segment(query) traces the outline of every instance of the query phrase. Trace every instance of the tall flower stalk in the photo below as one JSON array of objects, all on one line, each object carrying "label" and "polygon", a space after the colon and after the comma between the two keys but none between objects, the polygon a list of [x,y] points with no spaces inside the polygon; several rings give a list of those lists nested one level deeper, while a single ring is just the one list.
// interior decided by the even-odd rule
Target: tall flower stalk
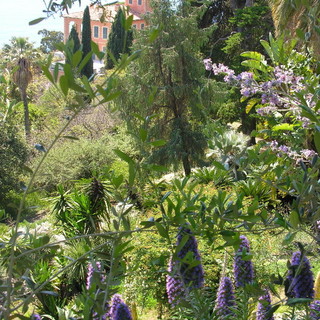
[{"label": "tall flower stalk", "polygon": [[253,265],[251,260],[244,260],[242,256],[242,255],[250,252],[250,245],[248,240],[245,236],[241,235],[240,238],[241,242],[239,248],[236,253],[235,255],[234,262],[234,269],[235,283],[236,287],[243,287],[247,284],[252,283],[252,282],[254,278],[254,274]]},{"label": "tall flower stalk", "polygon": [[314,281],[310,263],[307,257],[299,251],[293,253],[290,264],[290,268],[288,274],[287,279],[289,286],[287,294],[292,297],[297,298],[314,298]]},{"label": "tall flower stalk", "polygon": [[257,314],[256,319],[259,320],[274,320],[274,317],[269,315],[268,314],[268,313],[271,309],[271,298],[269,292],[266,290],[264,295],[260,296],[259,299],[257,310]]},{"label": "tall flower stalk", "polygon": [[234,317],[234,312],[233,308],[235,308],[235,299],[234,295],[232,282],[230,278],[228,277],[221,277],[217,294],[215,309],[216,315],[217,315],[219,320],[230,319],[233,315]]},{"label": "tall flower stalk", "polygon": [[[177,254],[177,258],[176,260],[171,256],[169,263],[166,287],[169,303],[173,305],[178,303],[183,296],[190,290],[196,288],[201,288],[204,283],[204,275],[203,268],[201,262],[201,258],[198,250],[198,246],[197,242],[190,229],[183,227],[179,229],[176,246],[179,247],[182,243],[182,241],[186,241],[182,247]],[[185,257],[191,254],[193,259],[199,261],[194,267],[189,267],[190,263],[182,262]]]}]

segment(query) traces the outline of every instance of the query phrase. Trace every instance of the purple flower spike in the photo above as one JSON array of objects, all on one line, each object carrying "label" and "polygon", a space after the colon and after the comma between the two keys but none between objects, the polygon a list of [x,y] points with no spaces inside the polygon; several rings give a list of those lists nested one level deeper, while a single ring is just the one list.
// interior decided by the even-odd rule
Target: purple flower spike
[{"label": "purple flower spike", "polygon": [[41,316],[38,314],[34,314],[31,316],[31,320],[41,320]]},{"label": "purple flower spike", "polygon": [[[185,286],[189,288],[201,288],[204,283],[204,274],[202,264],[200,263],[196,266],[192,268],[189,268],[189,265],[185,263],[180,263],[180,273],[182,277]],[[201,260],[200,254],[199,254],[197,241],[192,234],[190,229],[185,228],[181,228],[181,229],[177,237],[177,247],[180,244],[184,236],[187,235],[189,236],[187,241],[180,251],[177,253],[178,258],[182,260],[190,251],[193,255],[193,258],[199,261]]]},{"label": "purple flower spike", "polygon": [[234,315],[234,311],[231,309],[235,307],[235,300],[232,283],[229,277],[222,277],[220,280],[219,288],[218,289],[216,302],[215,309],[219,320],[222,320],[227,319]]},{"label": "purple flower spike", "polygon": [[106,279],[105,277],[106,276],[102,274],[102,270],[101,263],[99,262],[97,262],[93,264],[91,263],[88,264],[88,270],[86,282],[86,289],[88,290],[90,289],[93,275],[96,273],[100,274],[100,277],[101,283],[104,283]]},{"label": "purple flower spike", "polygon": [[269,292],[266,290],[264,295],[262,295],[259,299],[257,310],[257,315],[256,319],[259,320],[274,320],[274,317],[272,316],[267,316],[268,311],[271,309],[271,300]]},{"label": "purple flower spike", "polygon": [[288,294],[295,298],[314,298],[314,281],[310,263],[306,256],[302,256],[301,260],[301,253],[302,252],[298,251],[293,253],[291,261],[291,267],[289,270],[287,278],[289,285],[289,290]]},{"label": "purple flower spike", "polygon": [[118,305],[124,303],[120,294],[114,294],[111,299],[111,305],[109,313],[109,317],[113,320],[115,316]]},{"label": "purple flower spike", "polygon": [[179,303],[179,302],[184,295],[185,293],[185,289],[182,278],[179,272],[177,262],[173,262],[171,257],[170,259],[168,270],[169,274],[167,275],[166,284],[166,289],[169,303],[173,306]]},{"label": "purple flower spike", "polygon": [[[204,274],[202,265],[199,260],[201,260],[196,239],[192,234],[190,229],[183,227],[181,227],[177,237],[177,246],[179,246],[183,238],[187,235],[188,237],[187,241],[181,249],[177,254],[178,260],[176,261],[170,258],[168,270],[167,281],[166,286],[169,303],[173,305],[179,303],[180,299],[185,295],[187,290],[190,290],[196,288],[201,288],[204,283]],[[199,264],[189,269],[189,264],[181,262],[186,256],[188,254],[190,255],[191,252],[193,259],[198,260]]]},{"label": "purple flower spike", "polygon": [[118,304],[115,310],[115,312],[111,320],[132,320],[132,316],[130,311],[127,305],[123,302],[122,302]]},{"label": "purple flower spike", "polygon": [[250,247],[248,239],[244,236],[242,235],[240,236],[241,242],[239,248],[236,253],[234,260],[234,269],[235,281],[236,287],[243,287],[247,284],[252,283],[254,276],[253,265],[251,260],[246,261],[242,259],[241,254],[244,249],[247,253],[250,252]]},{"label": "purple flower spike", "polygon": [[320,300],[314,300],[310,305],[310,318],[313,320],[319,320],[320,318]]}]

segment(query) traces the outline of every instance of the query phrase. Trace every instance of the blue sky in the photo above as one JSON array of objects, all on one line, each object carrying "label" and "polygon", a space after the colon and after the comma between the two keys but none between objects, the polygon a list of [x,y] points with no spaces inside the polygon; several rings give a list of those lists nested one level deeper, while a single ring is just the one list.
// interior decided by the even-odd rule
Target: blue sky
[{"label": "blue sky", "polygon": [[[45,16],[46,15],[42,12],[45,8],[44,0],[0,0],[2,4],[0,12],[0,49],[5,44],[11,42],[9,41],[13,36],[20,37],[24,37],[29,38],[29,41],[34,42],[36,46],[39,46],[41,37],[37,34],[39,30],[43,29],[59,31],[63,31],[63,19],[57,15],[30,27],[27,23],[37,18]],[[81,11],[86,5],[90,3],[90,0],[81,0],[82,6],[80,9],[78,4],[73,6],[72,11]]]}]

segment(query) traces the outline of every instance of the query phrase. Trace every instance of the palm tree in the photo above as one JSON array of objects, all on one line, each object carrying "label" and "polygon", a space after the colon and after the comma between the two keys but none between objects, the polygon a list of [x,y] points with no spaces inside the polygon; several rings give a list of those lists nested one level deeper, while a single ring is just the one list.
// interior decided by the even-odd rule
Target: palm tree
[{"label": "palm tree", "polygon": [[13,76],[14,81],[18,87],[20,91],[22,100],[24,105],[24,112],[25,132],[27,140],[30,138],[31,131],[30,128],[29,110],[28,106],[27,95],[26,90],[32,78],[32,74],[30,70],[30,65],[28,60],[22,57],[23,58],[19,58],[17,65],[17,69]]},{"label": "palm tree", "polygon": [[315,55],[320,56],[320,33],[316,31],[315,26],[319,23],[320,13],[320,4],[319,0],[308,0],[304,1],[290,0],[269,0],[269,4],[272,12],[272,16],[274,23],[276,32],[276,36],[278,36],[284,32],[284,30],[289,30],[291,34],[290,36],[294,37],[297,29],[300,29],[305,32],[306,38],[309,42],[314,51]]}]

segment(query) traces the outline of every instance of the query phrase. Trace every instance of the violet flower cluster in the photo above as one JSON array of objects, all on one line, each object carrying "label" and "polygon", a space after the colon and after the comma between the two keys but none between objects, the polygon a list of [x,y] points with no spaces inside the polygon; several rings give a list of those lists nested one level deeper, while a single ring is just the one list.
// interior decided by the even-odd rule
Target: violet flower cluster
[{"label": "violet flower cluster", "polygon": [[235,283],[236,287],[243,287],[247,284],[253,283],[252,282],[254,278],[254,274],[253,265],[251,260],[244,260],[242,259],[242,255],[243,251],[247,252],[248,254],[250,251],[250,245],[248,240],[245,236],[241,235],[240,238],[241,242],[239,248],[236,253],[234,259],[234,269]]},{"label": "violet flower cluster", "polygon": [[288,146],[284,145],[280,145],[277,141],[274,140],[270,143],[270,147],[273,152],[277,153],[278,157],[288,156],[289,158],[293,159],[297,164],[301,161],[306,162],[311,162],[314,156],[318,155],[314,150],[306,149],[301,150],[299,154],[297,151],[292,150],[292,148]]},{"label": "violet flower cluster", "polygon": [[114,320],[132,320],[132,316],[130,311],[128,307],[122,299],[121,295],[117,294],[114,294],[111,299],[111,306],[109,312],[107,316],[107,319]]},{"label": "violet flower cluster", "polygon": [[41,320],[41,316],[38,314],[34,314],[31,316],[31,320]]},{"label": "violet flower cluster", "polygon": [[186,291],[184,285],[182,277],[179,271],[179,265],[176,261],[172,261],[172,256],[169,261],[168,272],[168,274],[166,278],[166,290],[168,298],[169,304],[173,306],[177,305],[185,295]]},{"label": "violet flower cluster", "polygon": [[[304,125],[307,125],[308,119],[300,116],[301,110],[299,106],[299,102],[292,95],[293,92],[300,92],[305,90],[305,85],[302,83],[303,77],[295,75],[292,70],[284,68],[286,66],[276,66],[273,71],[273,76],[271,80],[259,83],[254,78],[253,72],[243,72],[238,75],[235,74],[235,71],[224,65],[212,63],[211,59],[203,60],[206,70],[211,71],[216,75],[223,74],[225,82],[239,87],[243,97],[251,97],[256,94],[261,94],[261,101],[265,106],[257,110],[257,113],[261,115],[266,115],[273,114],[278,111],[291,110],[302,121]],[[315,106],[313,95],[309,93],[303,97],[311,109]]]},{"label": "violet flower cluster", "polygon": [[320,320],[320,300],[314,300],[310,305],[310,318],[313,320]]},{"label": "violet flower cluster", "polygon": [[228,277],[221,277],[217,294],[215,309],[216,314],[219,320],[223,320],[229,318],[234,315],[234,309],[236,305],[232,282],[230,278]]},{"label": "violet flower cluster", "polygon": [[289,286],[287,294],[295,298],[314,298],[314,280],[312,271],[310,263],[308,259],[305,255],[302,255],[300,251],[298,251],[293,253],[291,260],[291,265],[287,277],[287,279]]},{"label": "violet flower cluster", "polygon": [[94,264],[90,263],[88,265],[88,269],[86,283],[86,289],[89,290],[92,284],[92,281],[94,274],[100,274],[100,279],[101,283],[104,283],[106,279],[105,275],[102,274],[102,270],[101,263],[99,262],[95,262]]},{"label": "violet flower cluster", "polygon": [[265,294],[259,297],[258,302],[256,318],[258,320],[274,320],[274,318],[273,316],[269,316],[268,313],[271,309],[271,300],[269,292],[266,290],[265,289]]},{"label": "violet flower cluster", "polygon": [[[187,241],[181,249],[177,254],[177,260],[175,260],[171,257],[169,262],[168,273],[166,281],[166,287],[169,303],[173,305],[177,304],[181,299],[187,292],[189,290],[202,287],[204,283],[204,274],[202,265],[200,262],[201,258],[199,253],[198,248],[197,242],[195,238],[192,234],[190,229],[184,227],[180,229],[177,238],[177,245],[178,247],[184,236],[187,235],[188,237]],[[190,251],[194,259],[199,261],[199,264],[189,269],[189,263],[181,262],[186,256]]]}]

